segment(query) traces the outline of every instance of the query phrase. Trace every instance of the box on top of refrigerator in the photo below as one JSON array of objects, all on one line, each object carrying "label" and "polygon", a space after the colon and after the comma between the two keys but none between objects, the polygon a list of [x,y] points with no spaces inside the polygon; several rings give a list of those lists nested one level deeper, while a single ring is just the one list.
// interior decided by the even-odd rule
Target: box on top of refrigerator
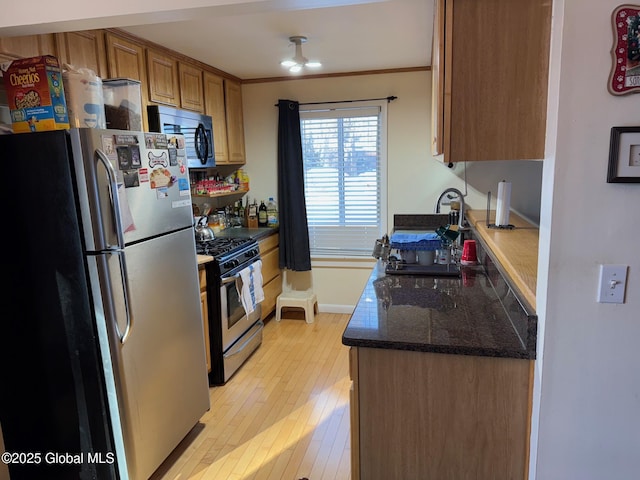
[{"label": "box on top of refrigerator", "polygon": [[14,133],[50,130],[65,129],[69,128],[68,114],[64,92],[62,74],[60,66],[57,58],[49,55],[25,58],[3,63],[0,67],[6,89]]}]

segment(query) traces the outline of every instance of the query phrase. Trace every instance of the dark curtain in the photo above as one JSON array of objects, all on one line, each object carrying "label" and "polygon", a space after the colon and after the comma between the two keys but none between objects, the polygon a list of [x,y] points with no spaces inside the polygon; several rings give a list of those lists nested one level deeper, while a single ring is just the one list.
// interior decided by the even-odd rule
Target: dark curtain
[{"label": "dark curtain", "polygon": [[287,100],[279,100],[278,104],[279,112],[278,135],[278,191],[279,215],[279,267],[296,271],[311,271],[311,264],[306,209],[304,193],[304,178],[299,106],[298,102]]}]

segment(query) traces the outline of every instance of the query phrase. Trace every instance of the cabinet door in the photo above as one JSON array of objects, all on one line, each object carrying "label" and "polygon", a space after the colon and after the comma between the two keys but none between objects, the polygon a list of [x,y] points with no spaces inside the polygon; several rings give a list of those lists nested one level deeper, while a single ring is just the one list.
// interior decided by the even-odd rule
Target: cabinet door
[{"label": "cabinet door", "polygon": [[182,108],[199,112],[204,114],[203,76],[202,69],[180,62],[179,65],[180,96]]},{"label": "cabinet door", "polygon": [[88,68],[94,71],[100,78],[107,78],[108,73],[104,33],[102,30],[93,30],[89,31],[79,31],[56,34],[56,42],[59,53],[59,58],[61,63],[67,63],[78,68]]},{"label": "cabinet door", "polygon": [[165,104],[177,107],[179,104],[179,92],[178,63],[177,59],[152,49],[147,49],[147,61],[149,84],[149,100],[153,102]]},{"label": "cabinet door", "polygon": [[262,274],[264,285],[263,287],[265,298],[262,304],[262,320],[266,319],[275,309],[277,297],[282,293],[282,282],[281,271],[279,267],[279,234],[273,234],[259,241],[259,246],[262,263]]},{"label": "cabinet door", "polygon": [[105,33],[106,42],[108,70],[109,78],[127,78],[141,81],[142,112],[143,124],[145,131],[148,131],[148,123],[146,107],[148,101],[145,53],[142,45],[121,37],[110,32]]},{"label": "cabinet door", "polygon": [[226,117],[224,97],[224,79],[221,77],[210,72],[204,71],[204,99],[205,113],[211,116],[213,121],[213,128],[214,146],[216,165],[229,164],[227,138],[227,132]]},{"label": "cabinet door", "polygon": [[58,55],[53,34],[45,34],[41,35],[34,35],[14,37],[8,37],[0,38],[0,53],[6,59],[12,59],[25,58],[43,55],[52,55],[57,57]]},{"label": "cabinet door", "polygon": [[225,101],[227,125],[227,131],[229,155],[229,163],[238,164],[244,164],[246,160],[245,154],[244,131],[241,87],[240,83],[225,78]]},{"label": "cabinet door", "polygon": [[445,161],[544,159],[548,70],[551,16],[551,3],[546,0],[496,0],[489,2],[470,0],[445,0],[445,14],[441,16],[439,26],[444,26],[445,43],[443,148]]}]

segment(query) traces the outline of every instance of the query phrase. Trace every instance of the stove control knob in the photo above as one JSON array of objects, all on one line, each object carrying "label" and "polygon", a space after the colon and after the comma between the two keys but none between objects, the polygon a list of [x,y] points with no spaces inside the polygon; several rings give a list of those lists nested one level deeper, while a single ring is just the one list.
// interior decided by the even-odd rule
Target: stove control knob
[{"label": "stove control knob", "polygon": [[233,259],[224,263],[223,267],[225,268],[229,268],[230,269],[238,266],[239,265],[239,261],[237,259]]}]

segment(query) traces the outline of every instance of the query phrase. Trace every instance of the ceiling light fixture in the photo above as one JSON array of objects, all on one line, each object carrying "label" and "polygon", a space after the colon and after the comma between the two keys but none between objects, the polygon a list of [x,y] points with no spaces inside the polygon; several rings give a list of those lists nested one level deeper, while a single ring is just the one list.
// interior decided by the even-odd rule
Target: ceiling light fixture
[{"label": "ceiling light fixture", "polygon": [[305,67],[316,68],[321,67],[321,62],[310,62],[302,53],[302,49],[301,45],[307,41],[307,37],[303,36],[289,36],[289,41],[295,45],[295,54],[293,58],[281,62],[281,66],[288,68],[291,73],[298,73]]}]

